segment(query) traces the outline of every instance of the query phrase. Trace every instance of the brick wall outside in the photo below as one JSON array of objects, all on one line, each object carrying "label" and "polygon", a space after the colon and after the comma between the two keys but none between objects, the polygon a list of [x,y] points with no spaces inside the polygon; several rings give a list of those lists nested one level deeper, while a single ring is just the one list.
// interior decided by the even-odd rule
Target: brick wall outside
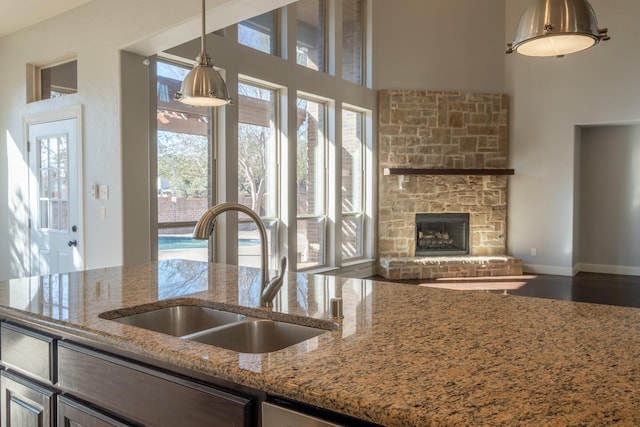
[{"label": "brick wall outside", "polygon": [[208,200],[206,197],[198,198],[185,198],[163,197],[158,197],[158,223],[164,223],[187,222],[197,222],[208,208]]},{"label": "brick wall outside", "polygon": [[401,187],[402,176],[383,176],[383,168],[456,168],[506,168],[508,163],[508,96],[500,94],[483,94],[455,91],[380,90],[379,95],[379,246],[380,258],[415,256],[415,213],[470,213],[470,255],[506,255],[507,203],[507,176],[435,175],[421,175],[405,176]]}]

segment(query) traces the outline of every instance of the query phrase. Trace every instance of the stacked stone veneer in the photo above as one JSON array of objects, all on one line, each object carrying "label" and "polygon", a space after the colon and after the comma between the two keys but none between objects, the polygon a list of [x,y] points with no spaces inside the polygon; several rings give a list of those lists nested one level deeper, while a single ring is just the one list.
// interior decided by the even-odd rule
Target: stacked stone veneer
[{"label": "stacked stone veneer", "polygon": [[473,169],[506,168],[508,164],[508,96],[500,94],[487,94],[455,91],[397,90],[380,90],[379,95],[379,249],[381,262],[388,258],[415,257],[415,213],[454,213],[461,212],[470,214],[470,255],[479,256],[506,255],[507,207],[507,176],[481,175],[383,175],[384,168]]}]

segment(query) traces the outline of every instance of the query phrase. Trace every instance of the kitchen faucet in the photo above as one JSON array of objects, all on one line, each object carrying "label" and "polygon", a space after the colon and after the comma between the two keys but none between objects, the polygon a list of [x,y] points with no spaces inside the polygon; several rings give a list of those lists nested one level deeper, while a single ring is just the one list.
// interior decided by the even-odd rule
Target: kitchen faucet
[{"label": "kitchen faucet", "polygon": [[268,266],[267,237],[265,228],[263,223],[259,216],[252,210],[241,204],[228,202],[216,205],[207,210],[198,221],[193,232],[193,238],[198,239],[208,239],[214,230],[216,218],[221,214],[228,211],[236,211],[246,214],[256,225],[260,234],[261,246],[261,284],[260,305],[263,307],[271,307],[273,304],[273,300],[282,286],[287,262],[286,257],[282,257],[280,261],[280,272],[271,280],[268,279]]}]

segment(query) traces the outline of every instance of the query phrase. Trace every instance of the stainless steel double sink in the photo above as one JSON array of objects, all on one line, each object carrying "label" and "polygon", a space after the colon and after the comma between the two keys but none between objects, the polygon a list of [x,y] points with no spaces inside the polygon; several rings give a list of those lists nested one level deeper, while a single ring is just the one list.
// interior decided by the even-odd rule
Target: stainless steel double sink
[{"label": "stainless steel double sink", "polygon": [[111,319],[117,322],[187,339],[243,353],[266,353],[276,351],[299,343],[327,332],[329,330],[275,320],[258,318],[211,308],[193,305],[179,305],[155,309],[144,312]]}]

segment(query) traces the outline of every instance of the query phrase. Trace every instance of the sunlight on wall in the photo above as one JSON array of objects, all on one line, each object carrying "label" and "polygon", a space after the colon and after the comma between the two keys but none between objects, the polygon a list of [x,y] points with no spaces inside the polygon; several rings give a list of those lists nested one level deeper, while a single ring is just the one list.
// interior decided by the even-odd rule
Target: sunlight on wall
[{"label": "sunlight on wall", "polygon": [[[631,182],[636,183],[640,183],[640,149],[633,149],[632,153],[631,162]],[[635,185],[634,192],[632,199],[631,205],[634,212],[633,216],[637,218],[637,211],[640,210],[640,185]],[[634,136],[638,136],[634,131]]]},{"label": "sunlight on wall", "polygon": [[28,219],[28,182],[26,173],[28,167],[22,151],[9,131],[6,132],[7,148],[8,202],[9,209],[8,216],[8,234],[10,238],[9,245],[10,260],[9,273],[12,277],[21,277],[28,274],[29,259],[28,240],[28,231],[27,227]]}]

